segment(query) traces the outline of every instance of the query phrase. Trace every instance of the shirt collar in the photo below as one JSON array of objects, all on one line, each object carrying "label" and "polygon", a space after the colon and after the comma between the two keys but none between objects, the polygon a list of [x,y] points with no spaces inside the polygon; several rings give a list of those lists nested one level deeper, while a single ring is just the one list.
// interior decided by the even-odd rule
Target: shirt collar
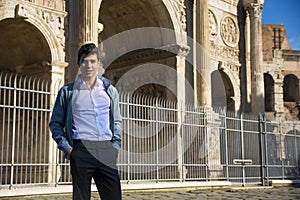
[{"label": "shirt collar", "polygon": [[[103,82],[102,80],[97,77],[96,80],[96,82],[93,88],[97,88],[104,89]],[[82,77],[83,76],[79,76],[80,82],[80,89],[89,89],[85,82],[84,81]]]}]

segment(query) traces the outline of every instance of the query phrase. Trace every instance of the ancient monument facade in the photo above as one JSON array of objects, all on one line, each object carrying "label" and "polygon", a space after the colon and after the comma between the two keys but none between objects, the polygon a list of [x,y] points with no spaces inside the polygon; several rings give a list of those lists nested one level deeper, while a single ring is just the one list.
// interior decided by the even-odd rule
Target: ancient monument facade
[{"label": "ancient monument facade", "polygon": [[267,114],[270,118],[285,117],[295,118],[294,111],[300,100],[299,88],[300,70],[300,52],[291,49],[285,35],[285,29],[283,25],[261,25],[264,0],[153,0],[149,1],[119,0],[80,0],[76,1],[66,0],[0,0],[0,72],[8,72],[25,74],[29,76],[69,82],[74,80],[78,72],[78,67],[76,63],[77,51],[80,45],[87,42],[96,42],[105,52],[104,73],[118,88],[122,92],[145,93],[181,101],[185,103],[192,103],[198,107],[224,107],[228,110],[250,112]]}]

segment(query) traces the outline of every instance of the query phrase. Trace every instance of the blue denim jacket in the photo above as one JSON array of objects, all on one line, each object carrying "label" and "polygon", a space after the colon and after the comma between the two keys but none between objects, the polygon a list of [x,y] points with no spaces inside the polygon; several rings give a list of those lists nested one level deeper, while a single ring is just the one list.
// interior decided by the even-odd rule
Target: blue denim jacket
[{"label": "blue denim jacket", "polygon": [[[79,93],[80,78],[77,78],[77,80],[64,86],[60,89],[55,102],[53,109],[52,114],[49,125],[50,129],[52,133],[52,137],[58,145],[58,148],[63,151],[65,155],[68,150],[73,147],[73,135],[72,128],[73,116],[72,112],[74,104]],[[122,118],[120,113],[119,102],[119,95],[115,87],[111,85],[109,80],[99,75],[98,78],[102,80],[106,91],[111,100],[110,113],[110,128],[113,134],[112,143],[115,148],[119,150],[121,146],[121,142],[122,126],[121,128]]]}]

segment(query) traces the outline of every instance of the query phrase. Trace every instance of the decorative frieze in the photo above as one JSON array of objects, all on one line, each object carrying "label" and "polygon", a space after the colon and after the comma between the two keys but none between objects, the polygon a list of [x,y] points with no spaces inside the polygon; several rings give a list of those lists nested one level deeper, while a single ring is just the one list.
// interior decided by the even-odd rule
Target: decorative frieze
[{"label": "decorative frieze", "polygon": [[58,0],[60,1],[56,0],[55,1],[53,0],[23,0],[34,4],[45,6],[43,7],[48,7],[54,9],[56,9],[62,11],[64,10],[65,0]]},{"label": "decorative frieze", "polygon": [[235,6],[237,6],[239,1],[240,0],[221,0],[229,4],[231,4]]},{"label": "decorative frieze", "polygon": [[232,72],[236,72],[238,74],[240,70],[240,64],[233,64],[226,62],[221,62],[221,63],[218,68],[220,70],[224,70],[225,68],[231,70]]},{"label": "decorative frieze", "polygon": [[210,47],[211,56],[222,60],[230,60],[230,61],[235,63],[239,63],[239,50],[235,48],[224,46],[216,45],[212,40]]}]

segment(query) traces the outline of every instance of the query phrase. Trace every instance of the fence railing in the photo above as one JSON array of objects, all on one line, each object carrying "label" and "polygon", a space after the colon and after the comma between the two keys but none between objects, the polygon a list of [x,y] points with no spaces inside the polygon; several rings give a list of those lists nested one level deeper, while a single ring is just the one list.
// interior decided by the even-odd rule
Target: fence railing
[{"label": "fence railing", "polygon": [[[270,121],[259,115],[230,113],[223,110],[202,109],[196,108],[192,105],[185,105],[157,97],[120,93],[120,106],[123,119],[122,147],[118,159],[118,164],[121,180],[125,182],[140,181],[202,181],[223,180],[238,184],[266,184],[269,180],[280,179],[300,179],[300,121]],[[8,74],[0,73],[0,145],[0,169],[1,181],[0,188],[11,188],[26,185],[49,185],[71,184],[70,168],[68,161],[64,159],[62,153],[57,150],[48,128],[48,124],[54,99],[60,84],[54,84],[49,81],[34,79],[16,74]]]}]

